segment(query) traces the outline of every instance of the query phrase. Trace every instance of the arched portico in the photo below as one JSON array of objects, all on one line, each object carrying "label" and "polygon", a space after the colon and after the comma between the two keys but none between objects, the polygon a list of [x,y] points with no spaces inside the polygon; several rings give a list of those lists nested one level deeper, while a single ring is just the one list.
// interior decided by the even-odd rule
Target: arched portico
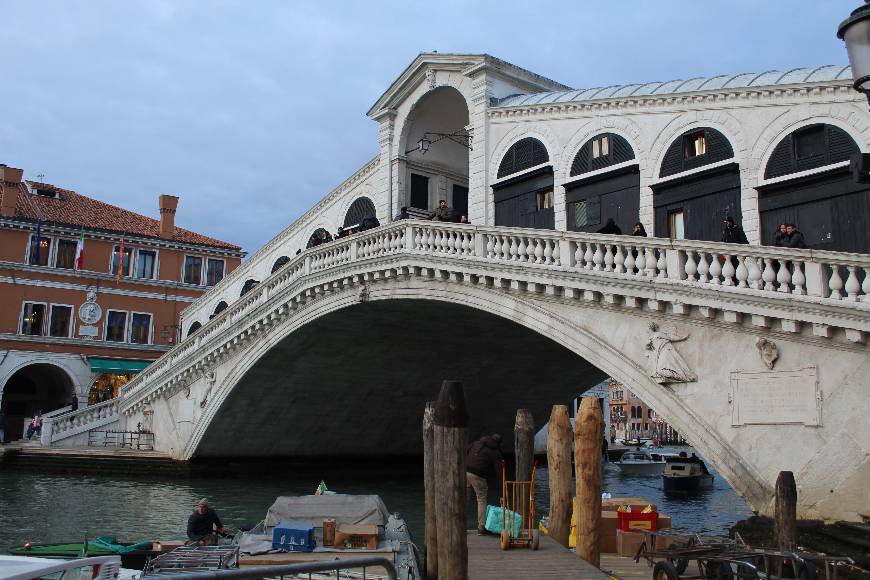
[{"label": "arched portico", "polygon": [[58,365],[47,363],[32,363],[23,365],[12,373],[0,391],[2,398],[0,409],[6,416],[6,442],[22,438],[24,421],[36,413],[45,413],[68,405],[75,394],[75,383],[70,373]]}]

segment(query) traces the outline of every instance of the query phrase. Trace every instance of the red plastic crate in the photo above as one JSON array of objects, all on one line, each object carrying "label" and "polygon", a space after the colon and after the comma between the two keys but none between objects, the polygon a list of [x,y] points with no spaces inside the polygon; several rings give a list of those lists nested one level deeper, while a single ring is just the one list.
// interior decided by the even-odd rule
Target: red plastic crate
[{"label": "red plastic crate", "polygon": [[628,531],[634,529],[653,531],[657,531],[658,527],[658,521],[659,513],[656,511],[645,513],[634,511],[630,512],[622,511],[618,513],[618,519],[619,529],[623,531]]}]

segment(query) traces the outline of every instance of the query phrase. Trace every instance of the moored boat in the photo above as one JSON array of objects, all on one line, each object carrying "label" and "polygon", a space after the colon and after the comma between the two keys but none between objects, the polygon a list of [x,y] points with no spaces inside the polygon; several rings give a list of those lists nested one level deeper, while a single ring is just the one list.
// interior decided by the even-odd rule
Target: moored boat
[{"label": "moored boat", "polygon": [[109,536],[103,536],[82,542],[77,542],[42,544],[33,544],[27,543],[22,546],[10,548],[9,553],[16,556],[71,559],[87,557],[120,556],[122,567],[133,569],[142,569],[146,561],[160,553],[155,547],[153,541],[144,541],[136,543],[119,543],[116,538]]},{"label": "moored boat", "polygon": [[[327,561],[373,556],[383,556],[394,562],[401,580],[418,579],[422,577],[417,550],[404,519],[398,513],[390,514],[378,495],[325,494],[321,495],[278,497],[268,511],[264,520],[249,531],[239,533],[234,541],[240,548],[239,567]],[[352,539],[342,540],[342,529],[360,531]],[[285,532],[290,539],[282,539],[281,547],[277,548],[278,536]],[[362,528],[370,528],[374,535],[368,538],[363,535]],[[313,541],[299,542],[305,533],[310,533]],[[379,578],[377,570],[368,570],[368,578]]]},{"label": "moored boat", "polygon": [[666,463],[664,455],[657,453],[652,453],[636,450],[638,451],[628,451],[623,454],[619,461],[615,462],[623,474],[635,476],[654,476],[662,474],[665,468]]},{"label": "moored boat", "polygon": [[686,458],[684,453],[680,456],[667,458],[663,475],[663,489],[666,494],[681,494],[694,493],[713,488],[713,477],[702,460],[694,455]]}]

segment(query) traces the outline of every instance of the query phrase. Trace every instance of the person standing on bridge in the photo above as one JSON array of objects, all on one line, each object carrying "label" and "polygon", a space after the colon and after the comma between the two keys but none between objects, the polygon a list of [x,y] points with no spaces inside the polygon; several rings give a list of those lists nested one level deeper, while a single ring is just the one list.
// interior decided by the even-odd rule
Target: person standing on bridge
[{"label": "person standing on bridge", "polygon": [[195,509],[188,519],[187,532],[188,540],[187,544],[208,545],[217,545],[219,533],[225,533],[227,530],[223,526],[219,517],[215,511],[209,507],[208,502],[206,498],[202,498],[198,503]]},{"label": "person standing on bridge", "polygon": [[467,489],[473,489],[477,500],[478,530],[478,535],[484,535],[488,533],[485,528],[485,519],[487,504],[488,487],[487,478],[493,478],[497,483],[502,457],[500,446],[501,437],[498,433],[490,436],[484,436],[471,444],[468,448],[466,456],[466,467]]},{"label": "person standing on bridge", "polygon": [[429,219],[434,221],[449,222],[453,221],[453,210],[449,208],[445,199],[441,199],[437,208],[429,214]]}]

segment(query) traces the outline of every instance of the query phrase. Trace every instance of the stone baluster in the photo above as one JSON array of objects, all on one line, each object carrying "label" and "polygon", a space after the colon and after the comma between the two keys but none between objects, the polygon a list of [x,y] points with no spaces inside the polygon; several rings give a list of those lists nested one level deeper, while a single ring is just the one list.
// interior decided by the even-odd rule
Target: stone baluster
[{"label": "stone baluster", "polygon": [[712,284],[716,285],[720,285],[721,283],[720,277],[722,273],[722,263],[720,257],[717,253],[713,253],[709,269]]},{"label": "stone baluster", "polygon": [[645,272],[647,277],[651,278],[655,277],[656,273],[656,267],[657,261],[655,255],[655,249],[648,247],[645,250]]},{"label": "stone baluster", "polygon": [[636,251],[633,245],[626,246],[625,267],[625,273],[632,277],[635,273],[635,269],[636,265],[635,257]]},{"label": "stone baluster", "polygon": [[589,271],[593,269],[594,265],[593,261],[593,257],[592,242],[584,242],[585,246],[584,261],[584,265],[583,269]]},{"label": "stone baluster", "polygon": [[486,253],[487,258],[495,258],[495,236],[491,235],[492,234],[487,234]]},{"label": "stone baluster", "polygon": [[611,244],[605,244],[604,259],[604,271],[609,272],[613,271],[614,258]]},{"label": "stone baluster", "polygon": [[838,300],[843,298],[842,290],[843,288],[843,282],[839,272],[839,266],[835,265],[830,265],[831,275],[829,279],[830,298]]},{"label": "stone baluster", "polygon": [[509,251],[510,247],[509,242],[509,236],[502,236],[501,253],[500,258],[504,260],[510,260],[510,255]]},{"label": "stone baluster", "polygon": [[735,274],[735,269],[732,261],[732,257],[729,253],[724,256],[724,262],[722,266],[723,285],[728,286],[734,286],[735,284],[734,278]]},{"label": "stone baluster", "polygon": [[848,276],[844,288],[849,299],[854,301],[858,301],[858,295],[861,288],[858,279],[856,271],[856,266],[847,266]]},{"label": "stone baluster", "polygon": [[516,240],[516,236],[510,236],[509,259],[513,261],[515,260],[519,260],[520,256],[518,252],[518,246]]},{"label": "stone baluster", "polygon": [[738,265],[735,272],[735,276],[738,282],[736,286],[744,288],[748,287],[747,281],[749,276],[748,271],[746,264],[747,256],[743,256],[735,255]]},{"label": "stone baluster", "polygon": [[544,261],[546,265],[551,265],[553,261],[552,258],[552,241],[548,239],[544,239]]},{"label": "stone baluster", "polygon": [[553,264],[557,266],[561,266],[562,264],[561,258],[562,258],[561,252],[562,252],[561,248],[562,242],[559,240],[553,240],[553,247],[552,256]]},{"label": "stone baluster", "polygon": [[658,260],[656,266],[658,271],[657,278],[666,278],[668,274],[667,271],[667,264],[666,251],[660,247],[658,250]]},{"label": "stone baluster", "polygon": [[773,263],[773,259],[769,258],[764,258],[765,267],[762,273],[763,289],[766,291],[774,291],[776,288],[775,282],[777,281],[777,277]]},{"label": "stone baluster", "polygon": [[645,275],[646,258],[645,251],[643,247],[637,245],[637,255],[635,260],[636,276],[641,277]]},{"label": "stone baluster", "polygon": [[781,259],[779,261],[779,270],[776,276],[777,282],[779,286],[778,291],[785,293],[791,293],[792,289],[791,285],[795,284],[794,293],[802,293],[797,291],[798,279],[802,287],[804,282],[801,270],[801,262],[797,261],[793,262],[794,274],[789,270],[789,261]]},{"label": "stone baluster", "polygon": [[420,250],[425,249],[422,247],[423,243],[422,229],[415,227],[414,246],[414,250]]},{"label": "stone baluster", "polygon": [[526,239],[524,236],[520,236],[517,250],[518,256],[518,260],[522,262],[528,262],[528,246],[526,243]]},{"label": "stone baluster", "polygon": [[574,263],[576,267],[580,270],[584,270],[584,259],[583,242],[576,242],[575,246],[574,255]]},{"label": "stone baluster", "polygon": [[544,251],[543,246],[539,238],[535,238],[535,248],[534,252],[535,258],[535,263],[539,264],[543,262]]},{"label": "stone baluster", "polygon": [[616,252],[614,256],[614,271],[619,274],[625,273],[625,267],[626,257],[623,252],[623,248],[622,244],[616,244]]},{"label": "stone baluster", "polygon": [[763,286],[762,279],[762,271],[759,265],[759,259],[749,256],[751,257],[747,257],[748,267],[748,281],[750,288],[761,290]]},{"label": "stone baluster", "polygon": [[595,250],[593,255],[593,259],[594,265],[593,270],[598,271],[602,270],[602,264],[604,259],[601,247],[602,247],[602,244],[596,242],[595,246]]},{"label": "stone baluster", "polygon": [[695,276],[698,271],[698,267],[694,257],[695,253],[692,249],[685,252],[686,256],[686,261],[684,269],[687,276],[686,278],[689,282],[693,282],[696,280]]}]

